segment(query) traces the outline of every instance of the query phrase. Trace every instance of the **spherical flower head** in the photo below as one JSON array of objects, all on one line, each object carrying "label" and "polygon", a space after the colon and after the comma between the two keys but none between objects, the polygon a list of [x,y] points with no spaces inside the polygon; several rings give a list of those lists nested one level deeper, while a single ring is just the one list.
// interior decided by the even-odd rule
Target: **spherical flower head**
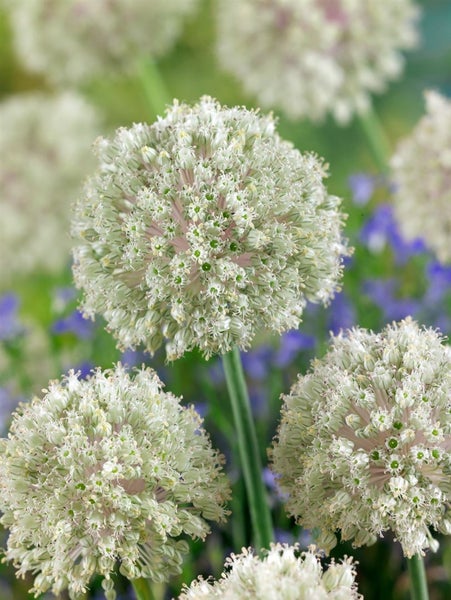
[{"label": "spherical flower head", "polygon": [[137,58],[149,55],[158,56],[169,50],[180,32],[184,18],[193,12],[198,0],[65,0],[59,3],[52,0],[6,0],[10,12],[16,50],[24,65],[31,70],[43,74],[55,84],[79,84],[90,78],[131,69],[135,65]]},{"label": "spherical flower head", "polygon": [[370,544],[385,531],[391,530],[401,545],[405,556],[411,557],[429,547],[435,550],[438,545],[429,532],[430,526],[443,533],[451,533],[450,501],[451,497],[451,353],[437,332],[420,328],[413,320],[407,319],[387,326],[380,334],[357,328],[333,338],[331,348],[323,358],[314,362],[311,371],[304,377],[300,377],[284,400],[281,425],[272,453],[274,472],[278,474],[281,491],[288,495],[287,509],[304,527],[321,529],[318,545],[328,550],[336,544],[334,532],[339,529],[343,540],[352,540],[355,546]]},{"label": "spherical flower head", "polygon": [[402,232],[409,239],[422,238],[436,253],[441,262],[451,262],[451,186],[451,101],[435,92],[430,91],[425,93],[427,114],[421,119],[409,137],[400,143],[391,161],[392,174],[395,186],[394,201],[395,214]]},{"label": "spherical flower head", "polygon": [[262,559],[250,549],[243,549],[241,554],[228,557],[225,564],[225,570],[220,580],[212,582],[199,579],[183,590],[178,600],[196,600],[211,598],[220,598],[224,600],[246,600],[260,598],[267,600],[325,600],[329,599],[340,600],[357,600],[362,597],[358,594],[355,582],[355,569],[351,559],[346,558],[341,564],[332,563],[324,573],[319,559],[312,546],[309,551],[300,553],[298,545],[291,546],[272,543],[270,550],[266,551]]},{"label": "spherical flower head", "polygon": [[419,11],[411,0],[385,0],[371,2],[358,0],[230,0],[218,3],[218,57],[221,64],[241,81],[246,91],[257,98],[260,105],[266,108],[279,109],[292,119],[304,117],[320,121],[330,112],[339,123],[346,123],[356,111],[363,112],[368,109],[371,93],[384,91],[387,81],[399,76],[403,65],[402,50],[412,47],[417,37],[415,23]]},{"label": "spherical flower head", "polygon": [[100,131],[100,119],[93,107],[77,94],[67,92],[51,96],[38,93],[12,97],[0,104],[0,157],[0,187],[2,191],[0,233],[0,286],[8,286],[14,277],[25,276],[37,270],[52,272],[58,271],[70,261],[70,246],[69,223],[70,205],[79,192],[85,176],[94,162],[88,150]]},{"label": "spherical flower head", "polygon": [[347,252],[340,235],[343,217],[339,210],[340,199],[328,194],[323,184],[325,169],[322,162],[312,154],[303,155],[277,135],[273,118],[242,108],[223,108],[213,99],[205,97],[193,107],[175,102],[154,125],[139,124],[118,130],[113,140],[101,139],[96,146],[100,164],[96,175],[89,180],[77,208],[73,229],[79,243],[74,252],[76,284],[85,290],[83,308],[88,317],[98,312],[104,315],[111,330],[124,348],[142,343],[152,353],[167,339],[167,356],[172,359],[197,346],[206,355],[227,352],[235,344],[242,348],[248,347],[257,329],[282,331],[298,327],[306,300],[325,302],[332,296],[341,276],[341,254]]},{"label": "spherical flower head", "polygon": [[109,371],[96,370],[88,380],[81,380],[73,371],[60,382],[51,382],[43,397],[23,406],[14,416],[8,440],[2,440],[0,476],[2,524],[10,530],[5,558],[12,561],[22,577],[28,570],[36,575],[32,591],[36,596],[50,589],[56,595],[67,588],[72,599],[82,598],[92,576],[98,574],[105,577],[104,586],[108,600],[115,598],[111,574],[118,560],[121,573],[130,579],[143,577],[162,582],[181,570],[182,557],[189,550],[183,535],[203,539],[210,530],[206,520],[223,521],[227,513],[223,504],[228,498],[228,485],[222,470],[223,457],[213,449],[194,408],[181,407],[178,398],[162,390],[162,384],[151,370],[139,370],[133,378],[120,365]]}]

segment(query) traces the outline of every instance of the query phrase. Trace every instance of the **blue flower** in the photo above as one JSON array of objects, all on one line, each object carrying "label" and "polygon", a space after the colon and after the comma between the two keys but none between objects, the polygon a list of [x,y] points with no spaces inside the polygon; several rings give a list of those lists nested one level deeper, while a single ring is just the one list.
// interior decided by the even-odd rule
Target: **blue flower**
[{"label": "blue flower", "polygon": [[338,334],[340,330],[344,330],[349,329],[356,324],[356,312],[351,300],[344,292],[336,294],[330,306],[329,310],[328,327],[334,334]]},{"label": "blue flower", "polygon": [[291,330],[282,335],[280,341],[280,346],[274,357],[273,362],[274,365],[280,368],[284,368],[291,364],[299,353],[300,352],[306,350],[310,350],[314,348],[316,344],[316,340],[314,336],[302,333],[297,330]]},{"label": "blue flower", "polygon": [[425,301],[429,304],[440,302],[444,297],[447,294],[451,292],[451,266],[446,266],[437,261],[433,260],[427,264],[425,273],[429,284],[425,296]]},{"label": "blue flower", "polygon": [[371,299],[383,312],[384,318],[387,322],[401,320],[407,316],[415,316],[421,309],[421,301],[409,298],[401,298],[395,297],[399,287],[399,282],[393,278],[388,279],[369,279],[364,282],[362,288],[363,293]]},{"label": "blue flower", "polygon": [[78,310],[74,310],[69,316],[56,320],[51,329],[53,333],[58,334],[73,333],[78,339],[90,339],[93,334],[94,325],[92,321],[85,319]]},{"label": "blue flower", "polygon": [[252,379],[259,380],[265,379],[268,373],[273,355],[273,349],[268,346],[262,346],[254,350],[247,352],[241,352],[241,356],[244,370]]},{"label": "blue flower", "polygon": [[391,205],[386,204],[382,204],[377,207],[373,213],[363,226],[360,233],[360,240],[372,253],[380,253],[387,246],[391,247],[394,254],[396,264],[401,265],[405,264],[411,256],[425,251],[424,241],[418,238],[412,241],[406,241],[401,234],[393,214],[393,209]]},{"label": "blue flower", "polygon": [[0,297],[0,340],[11,340],[24,332],[24,328],[20,323],[18,319],[18,310],[20,303],[18,296],[10,291]]},{"label": "blue flower", "polygon": [[150,355],[144,351],[140,350],[127,349],[122,353],[121,358],[121,363],[125,366],[129,368],[135,367],[148,362]]},{"label": "blue flower", "polygon": [[379,181],[377,177],[363,173],[357,173],[352,175],[348,179],[348,183],[351,190],[353,203],[358,206],[364,206],[370,200]]}]

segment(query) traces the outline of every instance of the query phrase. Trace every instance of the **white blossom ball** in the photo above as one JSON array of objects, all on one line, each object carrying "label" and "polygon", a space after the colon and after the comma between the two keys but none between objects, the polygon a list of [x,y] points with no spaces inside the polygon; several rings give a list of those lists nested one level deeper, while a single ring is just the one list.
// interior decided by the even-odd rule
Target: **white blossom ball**
[{"label": "white blossom ball", "polygon": [[281,490],[287,495],[286,509],[306,528],[320,528],[318,545],[328,550],[336,544],[334,532],[339,529],[343,540],[352,540],[355,546],[369,544],[386,531],[391,530],[408,558],[428,548],[436,550],[438,543],[432,537],[429,527],[446,534],[451,534],[451,352],[436,331],[420,328],[413,320],[408,319],[388,326],[380,334],[356,328],[333,339],[331,348],[321,360],[314,361],[311,371],[295,383],[289,395],[285,397],[280,428],[272,453],[274,471],[278,476]]},{"label": "white blossom ball", "polygon": [[0,229],[0,287],[9,285],[13,279],[30,274],[38,270],[53,272],[59,271],[70,262],[70,206],[81,189],[85,176],[94,163],[90,150],[92,142],[100,132],[100,118],[95,109],[79,95],[70,92],[54,95],[37,93],[11,97],[0,104],[0,206],[1,210]]},{"label": "white blossom ball", "polygon": [[334,293],[342,272],[341,255],[348,251],[341,239],[343,215],[339,212],[340,199],[328,194],[324,185],[325,167],[315,155],[301,153],[277,135],[273,118],[242,108],[223,108],[213,99],[205,97],[193,107],[175,102],[154,125],[140,124],[118,130],[113,140],[100,139],[97,146],[100,168],[87,184],[84,195],[78,203],[73,229],[79,243],[74,252],[76,284],[84,290],[83,308],[88,317],[101,312],[123,348],[141,343],[152,353],[166,340],[169,360],[197,347],[207,356],[228,351],[235,345],[246,349],[258,329],[265,328],[279,332],[298,327],[306,300],[326,302]]},{"label": "white blossom ball", "polygon": [[198,0],[8,0],[15,45],[18,55],[28,69],[43,74],[55,84],[79,84],[91,78],[132,69],[140,57],[161,55],[169,50],[180,32],[184,20],[197,6]]},{"label": "white blossom ball", "polygon": [[384,91],[387,82],[399,76],[404,62],[401,51],[412,47],[417,39],[416,24],[418,9],[412,0],[218,0],[218,36],[217,51],[220,64],[240,80],[246,91],[257,98],[259,104],[265,108],[279,109],[292,119],[305,117],[320,121],[330,112],[339,123],[347,123],[355,112],[365,112],[369,106],[371,93]]},{"label": "white blossom ball", "polygon": [[0,445],[0,507],[3,514],[0,522],[10,531],[5,555],[18,569],[18,575],[23,576],[29,571],[35,575],[32,591],[36,596],[50,589],[56,596],[67,588],[71,599],[82,599],[93,574],[103,575],[107,600],[116,598],[111,575],[118,560],[121,573],[129,579],[143,577],[160,582],[180,571],[183,556],[189,549],[184,537],[203,538],[210,532],[206,520],[223,521],[227,514],[224,505],[229,495],[228,484],[222,470],[223,457],[213,449],[199,417],[192,407],[181,407],[178,398],[162,390],[162,384],[151,370],[139,370],[133,378],[120,365],[109,371],[96,370],[88,380],[81,380],[73,371],[60,382],[51,382],[43,397],[22,406],[14,416],[9,436]]},{"label": "white blossom ball", "polygon": [[355,569],[351,559],[347,558],[340,564],[331,563],[327,571],[323,571],[319,558],[311,547],[308,552],[300,553],[297,545],[291,546],[272,543],[271,549],[265,551],[265,555],[261,558],[250,549],[243,549],[240,555],[233,554],[226,559],[225,570],[220,579],[212,582],[200,578],[184,589],[178,600],[198,600],[218,598],[225,600],[246,600],[255,599],[276,600],[358,600],[362,598],[357,592],[355,580]]},{"label": "white blossom ball", "polygon": [[451,100],[431,91],[425,93],[427,114],[421,119],[409,137],[401,142],[391,160],[392,174],[395,186],[394,199],[394,211],[402,233],[409,239],[422,238],[436,254],[441,262],[451,262]]}]

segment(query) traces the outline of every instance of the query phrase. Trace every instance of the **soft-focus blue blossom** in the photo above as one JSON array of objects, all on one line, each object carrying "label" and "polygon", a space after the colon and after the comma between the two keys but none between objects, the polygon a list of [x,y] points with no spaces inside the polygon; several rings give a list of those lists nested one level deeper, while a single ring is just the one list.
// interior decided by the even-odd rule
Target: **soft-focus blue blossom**
[{"label": "soft-focus blue blossom", "polygon": [[348,183],[351,190],[353,203],[358,206],[365,206],[371,198],[375,189],[379,182],[379,178],[365,173],[358,173],[351,175],[348,179]]},{"label": "soft-focus blue blossom", "polygon": [[92,362],[88,361],[83,361],[72,367],[71,366],[71,370],[73,370],[77,373],[78,371],[80,374],[80,379],[86,379],[91,373],[95,368],[95,366]]},{"label": "soft-focus blue blossom", "polygon": [[242,352],[241,355],[244,371],[253,379],[258,380],[264,380],[268,374],[273,355],[273,349],[267,346],[262,346],[248,352]]},{"label": "soft-focus blue blossom", "polygon": [[251,409],[254,416],[260,418],[267,415],[268,403],[267,389],[259,385],[253,385],[248,390]]},{"label": "soft-focus blue blossom", "polygon": [[194,407],[197,413],[203,418],[208,414],[209,410],[209,406],[208,402],[194,402]]},{"label": "soft-focus blue blossom", "polygon": [[216,385],[222,384],[225,380],[225,376],[222,361],[219,357],[214,357],[209,361],[208,365],[208,375],[210,380]]},{"label": "soft-focus blue blossom", "polygon": [[77,296],[77,292],[75,288],[67,286],[65,287],[59,287],[54,290],[53,295],[53,310],[58,313],[62,313],[67,307]]},{"label": "soft-focus blue blossom", "polygon": [[277,491],[276,478],[272,470],[267,467],[264,467],[262,473],[262,477],[263,481],[268,488],[272,491]]},{"label": "soft-focus blue blossom", "polygon": [[399,231],[398,226],[394,218],[392,206],[387,204],[381,204],[375,210],[363,226],[360,233],[360,240],[372,253],[379,253],[388,245],[393,251],[396,264],[401,265],[405,264],[410,257],[425,250],[425,246],[423,241],[419,239],[411,241],[406,241],[401,235]]},{"label": "soft-focus blue blossom", "polygon": [[335,334],[338,334],[340,330],[348,329],[355,325],[357,320],[355,308],[349,296],[345,292],[341,292],[336,294],[329,308],[328,329]]},{"label": "soft-focus blue blossom", "polygon": [[294,542],[294,537],[292,533],[278,527],[277,526],[274,530],[274,534],[275,540],[278,543],[283,544],[287,544],[292,545]]},{"label": "soft-focus blue blossom", "polygon": [[92,338],[94,327],[94,323],[90,320],[84,318],[78,310],[74,310],[71,314],[66,317],[56,320],[52,327],[52,332],[56,334],[61,334],[70,333],[74,334],[77,338],[86,340]]},{"label": "soft-focus blue blossom", "polygon": [[18,319],[18,311],[20,304],[19,297],[15,294],[10,292],[0,296],[0,340],[10,340],[23,333],[24,329]]},{"label": "soft-focus blue blossom", "polygon": [[430,304],[439,302],[443,299],[445,295],[451,293],[451,266],[446,266],[434,260],[427,264],[425,272],[428,283],[428,287],[425,296],[425,301]]},{"label": "soft-focus blue blossom", "polygon": [[284,368],[290,365],[301,351],[315,349],[316,342],[316,338],[312,335],[305,334],[297,330],[292,330],[282,334],[280,341],[280,346],[275,355],[273,361],[274,365],[279,368]]},{"label": "soft-focus blue blossom", "polygon": [[363,293],[369,297],[382,311],[384,316],[384,320],[388,322],[395,320],[396,321],[400,320],[410,315],[414,316],[421,310],[421,303],[418,299],[402,298],[395,297],[399,286],[398,280],[391,278],[389,279],[376,279],[366,280],[363,284],[362,289]]},{"label": "soft-focus blue blossom", "polygon": [[0,387],[0,435],[3,435],[6,431],[8,427],[9,421],[11,414],[17,406],[21,398],[15,395],[6,387]]},{"label": "soft-focus blue blossom", "polygon": [[144,363],[148,363],[150,356],[149,354],[141,350],[126,349],[122,354],[120,361],[123,365],[129,368],[142,365]]}]

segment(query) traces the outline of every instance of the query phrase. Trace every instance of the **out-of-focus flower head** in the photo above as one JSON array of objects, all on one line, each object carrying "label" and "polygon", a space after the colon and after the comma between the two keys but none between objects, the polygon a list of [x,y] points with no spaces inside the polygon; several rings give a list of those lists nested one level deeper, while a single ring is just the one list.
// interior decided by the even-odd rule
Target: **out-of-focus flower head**
[{"label": "out-of-focus flower head", "polygon": [[329,195],[323,183],[326,172],[322,161],[312,154],[302,154],[276,134],[273,118],[240,107],[226,108],[207,96],[193,107],[175,102],[154,125],[139,124],[118,130],[113,140],[101,139],[97,145],[100,168],[86,185],[84,196],[78,203],[73,228],[76,239],[74,276],[78,286],[84,289],[83,308],[88,317],[100,312],[124,349],[141,343],[152,353],[166,341],[167,358],[173,359],[198,346],[205,356],[229,351],[235,344],[246,350],[257,332],[264,329],[280,332],[298,327],[307,300],[326,303],[333,295],[342,274],[342,255],[349,252],[341,236],[343,218],[338,197]]},{"label": "out-of-focus flower head", "polygon": [[403,236],[399,229],[399,225],[394,216],[393,207],[388,204],[381,204],[376,207],[373,213],[364,224],[360,233],[360,239],[368,248],[372,253],[379,253],[389,244],[394,254],[396,263],[401,265],[406,263],[413,255],[423,252],[425,247],[422,237],[416,237],[412,240],[406,240]]},{"label": "out-of-focus flower head", "polygon": [[18,310],[20,305],[20,301],[18,296],[11,291],[0,296],[0,342],[13,339],[25,331],[18,317]]},{"label": "out-of-focus flower head", "polygon": [[438,543],[432,537],[429,527],[446,534],[451,534],[451,490],[450,481],[451,459],[451,351],[436,331],[420,328],[413,320],[407,320],[387,326],[380,334],[356,328],[332,339],[332,347],[323,359],[314,361],[310,372],[304,377],[300,377],[285,400],[279,432],[272,451],[273,469],[278,476],[281,490],[288,495],[287,510],[305,528],[319,528],[318,545],[328,551],[336,544],[335,531],[340,530],[342,540],[352,540],[355,546],[370,544],[385,531],[391,530],[401,545],[405,556],[410,557],[428,548],[437,549]]},{"label": "out-of-focus flower head", "polygon": [[354,204],[358,206],[363,206],[367,204],[371,198],[378,184],[379,180],[377,177],[363,173],[355,173],[349,177],[348,182],[352,192],[352,199]]},{"label": "out-of-focus flower head", "polygon": [[297,330],[292,330],[283,334],[280,339],[280,345],[273,359],[273,364],[279,368],[285,368],[293,362],[296,357],[301,351],[314,349],[316,344],[316,340],[314,336],[302,332]]},{"label": "out-of-focus flower head", "polygon": [[356,324],[356,313],[355,308],[350,298],[346,293],[342,291],[335,296],[328,309],[328,328],[332,333],[337,334],[341,330],[348,329]]},{"label": "out-of-focus flower head", "polygon": [[434,251],[441,262],[451,262],[451,100],[431,91],[425,93],[426,105],[426,114],[419,122],[409,137],[400,143],[391,161],[392,173],[395,185],[394,202],[395,215],[401,230],[407,239],[422,237],[428,245]]},{"label": "out-of-focus flower head", "polygon": [[402,319],[410,315],[416,317],[421,309],[421,303],[420,299],[399,296],[400,281],[395,278],[382,279],[378,278],[365,280],[362,285],[362,293],[370,298],[382,311],[385,322],[389,322]]},{"label": "out-of-focus flower head", "polygon": [[249,93],[256,96],[260,105],[266,108],[280,109],[293,119],[304,117],[320,121],[329,111],[341,123],[348,122],[355,111],[362,112],[368,109],[371,93],[383,91],[388,81],[399,76],[404,63],[401,51],[412,47],[417,40],[416,25],[419,10],[413,0],[381,0],[377,2],[363,2],[359,0],[229,0],[218,4],[218,57],[224,68],[235,74]]},{"label": "out-of-focus flower head", "polygon": [[240,555],[233,554],[226,559],[224,572],[219,580],[211,582],[200,578],[184,589],[178,600],[198,600],[212,598],[219,598],[223,600],[247,600],[251,598],[265,598],[265,600],[337,600],[357,600],[362,597],[358,594],[355,579],[355,568],[351,559],[346,557],[340,564],[332,562],[327,570],[323,570],[320,560],[312,547],[306,552],[300,552],[298,545],[272,544],[261,559],[250,549],[243,548]]},{"label": "out-of-focus flower head", "polygon": [[23,405],[14,415],[8,439],[2,440],[0,473],[2,524],[10,530],[5,559],[12,561],[22,576],[30,570],[35,576],[32,592],[38,595],[50,590],[57,595],[67,588],[72,599],[82,598],[94,573],[104,576],[103,586],[108,600],[116,598],[111,575],[118,560],[122,573],[129,579],[143,577],[162,582],[181,570],[182,557],[188,550],[187,542],[180,538],[183,534],[204,539],[209,532],[208,520],[223,521],[227,514],[224,504],[229,494],[228,484],[222,470],[223,457],[213,449],[199,417],[192,407],[184,408],[173,394],[161,391],[161,383],[152,371],[142,369],[131,378],[122,365],[106,372],[96,371],[85,381],[72,371],[61,381],[51,382],[43,397]]},{"label": "out-of-focus flower head", "polygon": [[89,148],[99,132],[99,119],[95,109],[80,96],[69,92],[51,96],[39,93],[11,97],[0,104],[0,187],[2,191],[1,202],[0,239],[0,286],[8,285],[13,279],[40,270],[57,271],[70,261],[70,237],[69,233],[70,205],[81,188],[86,173],[94,163]]},{"label": "out-of-focus flower head", "polygon": [[88,339],[92,338],[94,325],[92,321],[85,319],[81,313],[76,309],[67,316],[57,319],[52,326],[52,332],[58,334],[70,333],[81,339]]},{"label": "out-of-focus flower head", "polygon": [[24,65],[31,70],[43,74],[55,84],[78,84],[92,77],[133,68],[138,58],[146,55],[159,56],[169,49],[180,32],[184,18],[193,12],[198,0],[74,0],[6,0],[11,16],[16,50]]}]

